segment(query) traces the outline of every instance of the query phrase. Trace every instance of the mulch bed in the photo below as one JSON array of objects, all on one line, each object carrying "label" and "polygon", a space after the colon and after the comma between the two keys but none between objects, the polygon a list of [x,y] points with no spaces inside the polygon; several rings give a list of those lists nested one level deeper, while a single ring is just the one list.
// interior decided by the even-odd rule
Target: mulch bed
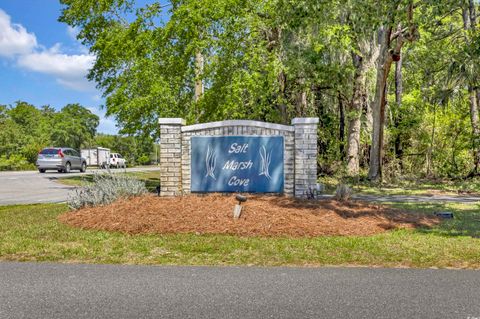
[{"label": "mulch bed", "polygon": [[281,196],[257,196],[249,195],[239,219],[234,220],[232,211],[236,201],[233,195],[186,196],[171,198],[162,198],[149,195],[140,197],[120,200],[107,206],[87,208],[62,214],[58,219],[65,224],[86,229],[117,231],[131,234],[150,233],[166,234],[171,233],[226,234],[245,236],[265,236],[312,237],[330,235],[353,235],[357,236],[378,234],[392,229],[403,228],[430,227],[440,222],[437,217],[414,212],[409,212],[357,201],[348,203],[333,201],[303,201]]}]

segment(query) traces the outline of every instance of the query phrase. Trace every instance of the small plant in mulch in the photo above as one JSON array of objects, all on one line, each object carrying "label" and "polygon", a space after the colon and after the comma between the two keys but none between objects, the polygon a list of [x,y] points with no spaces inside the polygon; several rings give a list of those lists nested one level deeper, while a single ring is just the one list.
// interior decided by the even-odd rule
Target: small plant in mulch
[{"label": "small plant in mulch", "polygon": [[335,195],[335,199],[339,201],[348,201],[351,197],[353,192],[351,188],[348,185],[344,184],[339,184],[336,189]]},{"label": "small plant in mulch", "polygon": [[144,182],[129,176],[118,174],[100,174],[96,173],[93,178],[93,184],[75,189],[69,196],[68,203],[69,208],[75,210],[85,207],[91,207],[109,204],[120,198],[128,198],[142,195],[148,193]]}]

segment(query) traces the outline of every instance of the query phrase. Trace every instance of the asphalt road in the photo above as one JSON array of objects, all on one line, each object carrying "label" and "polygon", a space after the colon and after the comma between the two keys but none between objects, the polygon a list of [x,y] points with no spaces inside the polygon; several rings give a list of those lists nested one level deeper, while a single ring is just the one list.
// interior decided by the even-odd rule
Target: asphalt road
[{"label": "asphalt road", "polygon": [[[43,203],[54,202],[63,202],[67,200],[68,194],[73,187],[63,185],[54,181],[61,177],[90,174],[99,170],[87,170],[87,173],[73,173],[65,174],[54,171],[48,171],[44,174],[41,174],[37,171],[0,172],[0,205],[23,204]],[[128,172],[157,170],[160,168],[154,167],[138,167],[134,168],[127,168]],[[111,172],[123,172],[125,169],[112,169]]]},{"label": "asphalt road", "polygon": [[471,319],[480,317],[480,272],[459,270],[374,269],[368,268],[265,268],[243,267],[189,267],[81,265],[19,263],[0,263],[0,318],[230,318],[441,318],[454,318]]}]

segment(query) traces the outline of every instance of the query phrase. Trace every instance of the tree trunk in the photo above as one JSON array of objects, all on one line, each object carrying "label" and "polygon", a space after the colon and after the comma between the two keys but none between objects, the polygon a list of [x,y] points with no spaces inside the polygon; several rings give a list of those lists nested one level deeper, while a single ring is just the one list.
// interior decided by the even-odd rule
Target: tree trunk
[{"label": "tree trunk", "polygon": [[370,164],[368,178],[373,181],[377,181],[381,179],[382,175],[382,159],[384,131],[385,115],[386,97],[385,95],[388,75],[393,61],[389,50],[390,44],[391,28],[386,30],[380,29],[381,37],[382,37],[379,56],[377,64],[377,68],[375,96],[372,107],[373,115],[373,121],[372,144],[370,155]]},{"label": "tree trunk", "polygon": [[[471,82],[468,85],[469,103],[469,107],[472,130],[472,145],[474,161],[474,167],[473,172],[469,175],[477,175],[480,163],[480,130],[478,108],[478,89],[473,86]],[[465,30],[476,30],[476,14],[475,5],[473,0],[469,0],[468,4],[468,8],[464,8],[462,14],[464,26]],[[464,41],[468,44],[471,40],[466,36]]]},{"label": "tree trunk", "polygon": [[475,1],[473,0],[469,0],[469,6],[470,24],[470,28],[473,30],[477,29],[476,28],[476,23],[477,19],[476,12]]},{"label": "tree trunk", "polygon": [[478,169],[480,164],[480,133],[479,118],[477,100],[477,91],[473,87],[469,86],[468,90],[469,94],[470,114],[472,129],[472,137],[473,143],[472,143],[474,159],[474,169],[473,173],[476,175],[478,173]]},{"label": "tree trunk", "polygon": [[426,159],[427,163],[426,173],[427,177],[430,177],[433,170],[434,169],[433,164],[433,152],[435,140],[436,120],[436,116],[437,106],[435,103],[433,106],[433,118],[432,129],[430,145],[428,150],[426,154]]},{"label": "tree trunk", "polygon": [[286,98],[285,95],[285,91],[287,78],[285,72],[282,70],[279,74],[277,78],[279,86],[279,94],[280,98],[279,105],[278,105],[281,121],[281,123],[286,124],[288,123],[288,117],[287,106],[285,102]]},{"label": "tree trunk", "polygon": [[352,52],[352,57],[355,68],[353,92],[353,97],[348,112],[348,119],[349,123],[348,127],[347,162],[347,174],[350,176],[355,176],[359,174],[359,158],[360,144],[361,122],[361,115],[363,107],[365,104],[366,94],[365,81],[366,71],[364,65],[363,57],[360,56]]},{"label": "tree trunk", "polygon": [[[296,110],[296,116],[302,117],[306,116],[308,105],[307,93],[305,89],[302,89],[301,91],[297,93]],[[300,82],[303,87],[304,80],[302,79],[301,78]]]},{"label": "tree trunk", "polygon": [[386,21],[386,24],[379,29],[380,49],[377,64],[376,92],[373,107],[373,122],[372,143],[369,172],[368,176],[370,180],[378,181],[382,176],[382,159],[385,115],[386,97],[387,80],[394,57],[399,57],[405,39],[412,42],[418,38],[417,27],[413,22],[414,2],[409,0],[407,7],[407,22],[408,28],[404,31],[400,22],[398,23],[396,32],[392,34],[395,23],[396,17],[401,1],[392,1]]},{"label": "tree trunk", "polygon": [[195,55],[195,81],[194,102],[198,102],[204,92],[204,88],[202,79],[204,63],[204,59],[202,53],[198,50]]},{"label": "tree trunk", "polygon": [[477,109],[480,108],[480,89],[477,88],[476,92],[477,98],[476,102],[477,104]]},{"label": "tree trunk", "polygon": [[345,139],[345,109],[342,97],[340,92],[338,92],[338,97],[339,117],[339,141],[340,139],[339,149],[342,162],[343,161],[345,157],[345,147],[344,143]]},{"label": "tree trunk", "polygon": [[[478,112],[480,92],[478,87],[472,88],[469,87],[470,101],[470,109],[472,124],[473,135],[474,147],[474,171],[475,175],[478,174],[478,171],[480,163],[480,131],[479,116]],[[476,9],[475,5],[474,0],[469,0],[470,26],[471,29],[475,31],[476,29],[477,20]]]},{"label": "tree trunk", "polygon": [[[364,106],[365,119],[364,132],[367,136],[371,138],[373,130],[373,114],[371,104],[372,106],[373,101],[371,101],[367,92],[366,102]],[[370,160],[371,140],[369,140],[362,146],[361,153],[362,155],[360,159],[361,160],[360,165],[363,167],[368,167]]]},{"label": "tree trunk", "polygon": [[400,56],[400,60],[396,62],[395,71],[395,96],[397,111],[395,115],[394,121],[394,125],[396,129],[396,133],[394,145],[395,147],[395,157],[399,160],[400,168],[403,169],[403,157],[402,136],[402,132],[400,132],[399,127],[402,120],[402,113],[401,109],[403,89],[402,76],[402,66],[403,58],[404,57]]}]

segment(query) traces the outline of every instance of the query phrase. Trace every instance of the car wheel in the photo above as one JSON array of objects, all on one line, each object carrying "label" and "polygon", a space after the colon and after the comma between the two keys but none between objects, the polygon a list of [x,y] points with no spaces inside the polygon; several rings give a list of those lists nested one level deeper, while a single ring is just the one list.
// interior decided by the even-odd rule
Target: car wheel
[{"label": "car wheel", "polygon": [[46,170],[44,169],[39,169],[40,174],[41,173],[45,173]]},{"label": "car wheel", "polygon": [[70,173],[71,169],[71,165],[68,161],[65,166],[64,172],[66,173]]},{"label": "car wheel", "polygon": [[83,162],[81,166],[80,172],[84,173],[86,170],[87,166],[85,162]]}]

